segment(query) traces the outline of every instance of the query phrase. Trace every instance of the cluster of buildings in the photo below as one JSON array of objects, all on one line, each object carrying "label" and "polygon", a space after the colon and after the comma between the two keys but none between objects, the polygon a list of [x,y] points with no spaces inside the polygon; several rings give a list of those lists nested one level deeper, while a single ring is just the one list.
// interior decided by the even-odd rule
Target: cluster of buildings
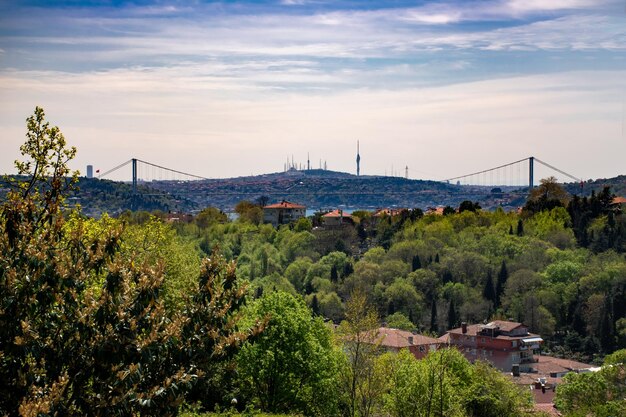
[{"label": "cluster of buildings", "polygon": [[561,383],[563,376],[570,372],[589,372],[595,369],[589,365],[571,360],[541,355],[540,351],[543,340],[541,336],[529,332],[529,328],[525,324],[509,321],[498,320],[483,324],[470,324],[462,323],[461,327],[450,330],[439,338],[435,338],[393,328],[381,327],[370,337],[370,342],[378,345],[382,350],[396,352],[407,348],[416,358],[421,359],[430,352],[449,347],[457,348],[471,363],[477,360],[486,361],[501,371],[510,375],[514,383],[531,388],[538,409],[546,411],[550,414],[559,415],[553,406],[556,385]]}]

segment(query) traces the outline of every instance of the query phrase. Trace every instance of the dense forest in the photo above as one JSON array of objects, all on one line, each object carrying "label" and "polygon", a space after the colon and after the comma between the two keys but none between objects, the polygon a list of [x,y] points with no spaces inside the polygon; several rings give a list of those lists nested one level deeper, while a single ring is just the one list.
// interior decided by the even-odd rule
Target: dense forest
[{"label": "dense forest", "polygon": [[557,404],[566,415],[618,415],[626,411],[624,362],[626,343],[626,216],[608,188],[585,198],[572,197],[550,178],[533,190],[522,212],[483,211],[478,204],[467,201],[441,215],[426,215],[420,210],[405,210],[394,216],[375,216],[365,211],[354,213],[354,224],[328,228],[315,217],[277,228],[261,223],[261,207],[247,201],[237,205],[239,219],[231,222],[219,209],[207,208],[190,220],[170,223],[147,212],[126,212],[118,217],[89,218],[66,202],[77,177],[66,166],[77,150],[68,147],[58,128],[49,126],[40,108],[28,120],[27,142],[21,147],[25,160],[15,164],[28,181],[13,181],[0,210],[0,413],[4,415],[169,415],[230,409],[325,416],[535,416],[529,391],[511,383],[507,377],[484,362],[470,363],[455,349],[442,349],[419,361],[407,352],[385,353],[363,337],[384,322],[387,326],[439,335],[464,321],[473,323],[500,318],[523,322],[546,339],[545,353],[608,365],[591,376],[573,374],[557,393]]}]

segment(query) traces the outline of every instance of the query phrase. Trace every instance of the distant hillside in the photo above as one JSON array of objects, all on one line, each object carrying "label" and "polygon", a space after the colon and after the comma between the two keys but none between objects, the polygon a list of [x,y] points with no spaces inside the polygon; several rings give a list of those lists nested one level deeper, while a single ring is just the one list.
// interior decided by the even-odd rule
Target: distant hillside
[{"label": "distant hillside", "polygon": [[[334,208],[371,209],[386,207],[426,208],[449,205],[456,208],[463,200],[477,201],[485,209],[503,208],[511,211],[525,204],[528,190],[509,187],[462,186],[433,181],[411,180],[398,177],[358,176],[347,173],[316,169],[308,171],[291,171],[244,177],[183,182],[179,181],[161,181],[143,182],[138,185],[138,194],[133,207],[131,184],[106,180],[80,178],[79,190],[71,195],[68,201],[72,205],[81,205],[83,213],[89,216],[98,217],[104,212],[114,215],[130,209],[153,211],[194,212],[211,205],[229,212],[240,200],[258,201],[262,198],[270,203],[285,199],[303,204],[313,210]],[[591,181],[584,184],[583,195],[589,195],[592,190],[599,191],[606,185],[610,186],[615,194],[626,197],[626,174],[614,178]],[[570,193],[581,194],[580,183],[563,184]],[[0,187],[0,198],[4,191]]]},{"label": "distant hillside", "polygon": [[[66,201],[72,207],[80,205],[82,213],[88,216],[97,217],[106,212],[114,216],[131,209],[149,211],[160,210],[165,212],[183,211],[187,212],[197,209],[196,203],[175,195],[142,184],[138,185],[138,192],[133,205],[132,185],[126,183],[107,180],[91,179],[80,177],[77,186],[77,190],[70,193]],[[6,185],[0,184],[0,199],[4,199],[8,189]],[[19,178],[13,175],[13,179]]]},{"label": "distant hillside", "polygon": [[590,195],[592,191],[599,192],[606,186],[610,186],[612,191],[615,195],[626,197],[626,175],[621,175],[616,177],[605,179],[590,180],[584,183],[582,190],[579,183],[569,183],[564,185],[567,191],[573,194],[583,195],[586,196]]},{"label": "distant hillside", "polygon": [[228,210],[241,200],[256,201],[263,197],[271,203],[285,199],[303,204],[312,209],[341,207],[356,208],[399,207],[420,208],[424,209],[444,205],[456,206],[464,200],[479,201],[483,207],[507,206],[516,207],[525,202],[525,193],[491,193],[491,187],[476,187],[460,186],[432,181],[410,180],[397,177],[357,176],[345,173],[324,170],[291,171],[247,177],[198,181],[183,183],[168,181],[151,182],[150,186],[166,192],[182,196],[202,207],[213,206]]}]

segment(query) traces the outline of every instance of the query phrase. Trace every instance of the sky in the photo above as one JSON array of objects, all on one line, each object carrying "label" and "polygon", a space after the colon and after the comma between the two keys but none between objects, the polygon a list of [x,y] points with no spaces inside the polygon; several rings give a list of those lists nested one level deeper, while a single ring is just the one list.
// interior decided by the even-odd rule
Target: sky
[{"label": "sky", "polygon": [[[81,1],[75,0],[41,1],[0,0],[0,173],[12,173],[26,134],[25,120],[38,105],[45,109],[48,121],[60,127],[69,144],[79,149],[71,167],[84,173],[87,163],[102,172],[134,158],[205,177],[222,178],[283,171],[287,158],[317,168],[325,163],[328,169],[356,173],[356,143],[360,143],[361,175],[404,175],[407,165],[410,178],[441,180],[534,156],[582,179],[606,178],[626,173],[626,5],[624,0],[553,0],[345,1],[327,0],[223,1]],[[114,174],[123,177],[129,179],[130,171]]]}]

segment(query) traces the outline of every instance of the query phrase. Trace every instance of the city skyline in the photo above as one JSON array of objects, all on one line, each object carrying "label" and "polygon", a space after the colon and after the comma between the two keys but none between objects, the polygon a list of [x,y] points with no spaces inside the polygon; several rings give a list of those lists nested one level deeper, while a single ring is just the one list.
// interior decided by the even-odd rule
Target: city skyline
[{"label": "city skyline", "polygon": [[441,180],[534,155],[584,179],[616,176],[624,173],[626,70],[626,14],[623,1],[605,0],[385,1],[339,1],[305,0],[222,2],[144,1],[0,1],[0,120],[2,146],[0,172],[11,172],[26,130],[25,121],[37,104],[45,109],[49,122],[60,127],[69,143],[79,149],[72,167],[84,173],[87,164],[104,171],[134,157],[206,177],[223,178],[281,171],[286,155],[295,155],[297,161],[325,161],[332,170],[356,173],[355,142],[361,143],[361,175],[384,175],[393,165],[403,174],[408,165],[411,178]]}]

